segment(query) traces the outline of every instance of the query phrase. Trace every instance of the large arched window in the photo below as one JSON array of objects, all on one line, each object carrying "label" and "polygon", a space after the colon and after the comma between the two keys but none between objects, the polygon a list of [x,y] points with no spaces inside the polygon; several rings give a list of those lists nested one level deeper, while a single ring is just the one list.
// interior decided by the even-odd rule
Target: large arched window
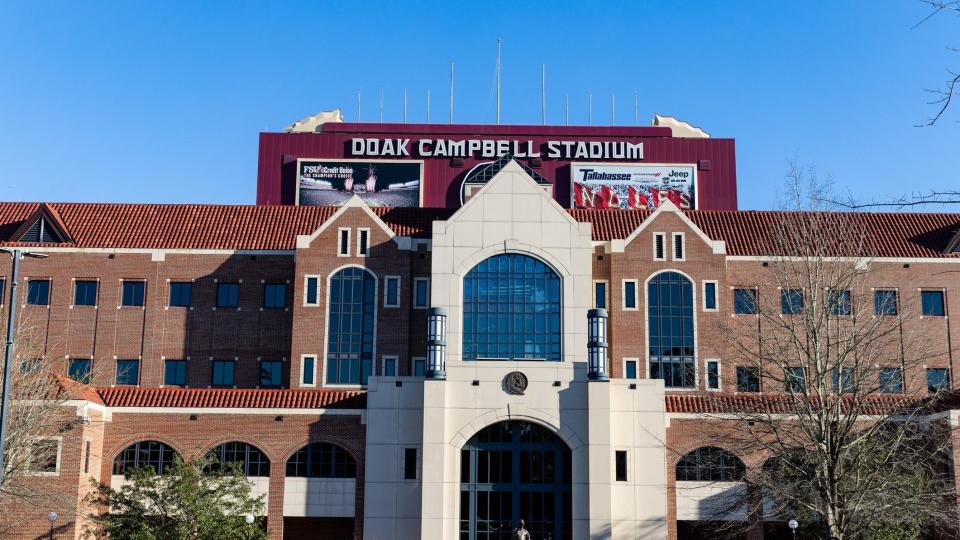
[{"label": "large arched window", "polygon": [[648,284],[649,371],[650,377],[664,379],[666,388],[695,388],[696,372],[694,353],[695,348],[693,286],[691,281],[677,272],[663,272],[653,277]]},{"label": "large arched window", "polygon": [[742,480],[745,474],[745,467],[742,461],[732,453],[717,447],[703,447],[692,451],[683,456],[676,465],[675,472],[677,481],[738,481]]},{"label": "large arched window", "polygon": [[330,278],[328,320],[327,371],[326,378],[327,384],[366,384],[372,368],[375,328],[376,282],[373,276],[362,268],[350,267],[339,271]]},{"label": "large arched window", "polygon": [[210,451],[207,456],[210,461],[206,468],[207,472],[216,474],[220,472],[226,464],[235,463],[239,464],[245,476],[252,477],[270,477],[270,461],[260,449],[247,443],[236,441],[221,444]]},{"label": "large arched window", "polygon": [[464,277],[463,324],[463,360],[488,359],[536,359],[559,361],[561,356],[561,285],[559,276],[544,263],[532,257],[518,254],[504,254],[491,257],[479,263]]},{"label": "large arched window", "polygon": [[318,442],[306,445],[293,454],[288,460],[286,466],[286,477],[333,478],[354,478],[356,474],[356,462],[344,449],[330,443]]},{"label": "large arched window", "polygon": [[173,464],[173,460],[176,453],[170,446],[158,441],[140,441],[129,446],[119,453],[113,461],[113,475],[123,475],[128,468],[151,467],[158,474],[162,474]]}]

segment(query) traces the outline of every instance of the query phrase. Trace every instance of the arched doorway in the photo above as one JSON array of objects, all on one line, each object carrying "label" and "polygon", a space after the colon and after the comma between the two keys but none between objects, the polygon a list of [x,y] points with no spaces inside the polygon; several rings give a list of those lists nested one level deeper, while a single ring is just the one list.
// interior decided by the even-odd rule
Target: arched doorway
[{"label": "arched doorway", "polygon": [[556,434],[538,424],[522,421],[504,421],[484,428],[467,442],[461,451],[460,536],[461,540],[510,540],[521,518],[533,538],[548,540],[566,540],[572,538],[572,522],[571,477],[572,465],[570,449]]}]

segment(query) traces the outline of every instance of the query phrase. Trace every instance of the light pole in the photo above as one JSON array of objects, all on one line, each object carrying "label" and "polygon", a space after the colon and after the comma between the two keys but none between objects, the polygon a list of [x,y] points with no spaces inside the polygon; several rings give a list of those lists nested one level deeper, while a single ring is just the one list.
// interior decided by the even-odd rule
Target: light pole
[{"label": "light pole", "polygon": [[799,524],[797,520],[795,519],[790,519],[788,522],[788,526],[790,529],[792,534],[792,538],[795,540],[796,536],[796,529],[798,528]]},{"label": "light pole", "polygon": [[50,523],[50,529],[49,540],[53,540],[54,536],[54,524],[58,517],[58,514],[55,512],[50,512],[47,517]]},{"label": "light pole", "polygon": [[[2,400],[0,400],[0,486],[4,486],[5,464],[5,452],[8,418],[11,371],[14,349],[14,332],[16,320],[16,315],[19,262],[22,257],[45,258],[44,254],[27,252],[16,249],[0,248],[0,252],[12,254],[12,265],[8,315],[3,370]],[[56,518],[56,514],[51,512],[51,535],[52,533],[52,523]]]},{"label": "light pole", "polygon": [[255,519],[252,514],[249,513],[245,515],[245,521],[248,526],[247,530],[246,535],[247,540],[250,540],[251,530]]}]

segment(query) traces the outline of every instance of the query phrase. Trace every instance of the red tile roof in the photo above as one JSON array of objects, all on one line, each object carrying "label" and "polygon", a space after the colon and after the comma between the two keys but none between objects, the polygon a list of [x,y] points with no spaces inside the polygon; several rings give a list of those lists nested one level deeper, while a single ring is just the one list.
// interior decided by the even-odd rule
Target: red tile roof
[{"label": "red tile roof", "polygon": [[[49,203],[76,247],[176,249],[226,249],[293,250],[297,235],[310,234],[336,211],[336,207],[194,205],[154,205],[87,203]],[[874,255],[888,257],[958,257],[942,253],[960,226],[960,213],[851,213],[850,222],[875,242]],[[686,211],[686,215],[712,239],[725,241],[729,255],[763,255],[771,253],[769,240],[779,225],[797,214],[769,211]],[[568,211],[577,221],[593,223],[593,239],[602,241],[626,238],[651,212],[644,210],[633,211],[572,209]],[[447,219],[456,210],[429,208],[372,208],[374,212],[399,236],[429,237],[432,221]],[[0,243],[10,240],[13,234],[38,207],[40,203],[0,203]]]},{"label": "red tile roof", "polygon": [[[667,394],[665,398],[665,409],[667,413],[728,414],[742,412],[765,414],[790,414],[795,412],[792,399],[786,396],[753,396],[739,395]],[[902,405],[919,405],[906,396],[871,396],[860,400],[861,414],[870,415],[887,414]]]},{"label": "red tile roof", "polygon": [[276,408],[309,409],[334,408],[341,409],[366,409],[366,392],[361,390],[344,390],[322,389],[313,390],[295,389],[194,389],[172,388],[111,387],[97,389],[103,402],[110,407],[218,408]]}]

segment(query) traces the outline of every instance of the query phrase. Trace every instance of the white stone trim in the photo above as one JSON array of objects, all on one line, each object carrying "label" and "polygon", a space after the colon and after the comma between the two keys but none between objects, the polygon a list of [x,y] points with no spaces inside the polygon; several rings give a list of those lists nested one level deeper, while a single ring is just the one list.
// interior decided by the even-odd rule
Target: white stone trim
[{"label": "white stone trim", "polygon": [[[722,364],[722,360],[718,358],[706,358],[703,363],[704,369],[704,376],[703,378],[705,391],[712,392],[721,392],[723,387]],[[709,374],[708,369],[711,362],[717,363],[717,388],[709,388]]]},{"label": "white stone trim", "polygon": [[387,236],[397,242],[396,234],[357,196],[358,195],[354,195],[316,230],[311,235],[298,235],[296,239],[296,249],[302,249],[309,248],[312,242],[321,234],[334,223],[350,208],[360,208],[380,227]]},{"label": "white stone trim", "polygon": [[671,212],[677,215],[677,217],[712,249],[713,254],[720,255],[726,255],[725,241],[712,240],[691,220],[675,205],[669,199],[665,201],[636,228],[627,238],[623,240],[623,249],[617,250],[615,248],[620,247],[613,244],[610,246],[616,251],[621,251],[642,233],[656,218],[661,212]]},{"label": "white stone trim", "polygon": [[[413,309],[428,309],[431,304],[430,277],[414,277],[414,283],[412,299]],[[417,303],[418,283],[422,282],[426,284],[426,303],[422,305]]]},{"label": "white stone trim", "polygon": [[[396,308],[400,306],[401,302],[402,287],[401,276],[397,275],[384,275],[383,298],[383,308]],[[397,287],[397,295],[395,303],[389,303],[388,299],[389,283],[395,280]]]},{"label": "white stone trim", "polygon": [[[667,261],[667,253],[668,247],[666,237],[666,233],[657,231],[652,234],[652,257],[654,261]],[[658,256],[657,251],[658,245],[658,241],[660,242],[660,246],[662,249],[662,256]]]},{"label": "white stone trim", "polygon": [[600,280],[593,280],[592,301],[591,305],[595,308],[600,307],[596,305],[596,288],[598,284],[603,284],[604,292],[604,305],[603,309],[610,310],[610,299],[609,280],[604,279]]},{"label": "white stone trim", "polygon": [[[685,241],[685,233],[674,231],[671,235],[671,260],[679,262],[686,261],[686,253],[687,247]],[[677,257],[677,248],[679,247],[681,253],[681,257]],[[678,237],[679,239],[679,246],[678,243]]]},{"label": "white stone trim", "polygon": [[[337,229],[337,240],[336,257],[351,257],[351,246],[352,230],[347,227],[341,227]],[[345,241],[343,233],[346,233]]]},{"label": "white stone trim", "polygon": [[[303,306],[316,307],[320,306],[320,290],[321,276],[313,274],[304,274],[303,301]],[[316,301],[312,303],[308,302],[308,283],[310,279],[316,279]]]},{"label": "white stone trim", "polygon": [[[356,243],[356,257],[368,257],[370,252],[370,228],[367,227],[363,228],[357,228]],[[361,241],[364,235],[361,233],[366,233],[366,245]]]},{"label": "white stone trim", "polygon": [[[640,296],[638,280],[636,279],[623,279],[621,285],[621,309],[624,311],[638,311],[640,304]],[[634,307],[627,307],[627,301],[626,284],[629,283],[634,283]]]},{"label": "white stone trim", "polygon": [[[720,305],[719,280],[702,280],[701,285],[702,301],[701,303],[703,312],[718,312]],[[711,309],[706,306],[707,295],[706,292],[706,285],[711,282],[714,286],[714,301],[715,307]]]},{"label": "white stone trim", "polygon": [[[315,354],[300,354],[300,362],[299,387],[312,388],[317,386],[319,357]],[[313,370],[313,383],[309,384],[304,383],[304,360],[307,358],[312,358],[314,363]]]}]

